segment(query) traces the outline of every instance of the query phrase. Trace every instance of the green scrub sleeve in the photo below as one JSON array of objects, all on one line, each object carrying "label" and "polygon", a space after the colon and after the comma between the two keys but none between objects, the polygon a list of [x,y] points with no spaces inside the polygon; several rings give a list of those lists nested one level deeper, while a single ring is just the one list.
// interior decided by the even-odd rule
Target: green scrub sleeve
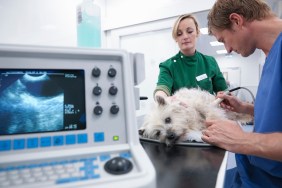
[{"label": "green scrub sleeve", "polygon": [[167,86],[163,85],[158,85],[154,91],[153,96],[155,96],[155,93],[158,91],[162,91],[166,93],[168,97],[169,96],[171,95],[170,92],[169,88]]},{"label": "green scrub sleeve", "polygon": [[157,90],[158,91],[160,90],[164,92],[169,96],[171,95],[171,89],[173,85],[173,79],[171,73],[169,69],[170,68],[165,65],[166,64],[160,63],[159,68],[159,74],[158,79],[157,86],[154,92],[154,96]]}]

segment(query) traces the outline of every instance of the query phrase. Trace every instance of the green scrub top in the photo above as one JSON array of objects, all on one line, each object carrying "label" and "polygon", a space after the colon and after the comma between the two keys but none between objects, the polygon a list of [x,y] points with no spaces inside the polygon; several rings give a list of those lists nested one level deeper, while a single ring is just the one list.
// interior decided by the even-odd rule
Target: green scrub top
[{"label": "green scrub top", "polygon": [[190,88],[199,88],[207,91],[213,94],[217,93],[219,91],[223,91],[227,89],[227,85],[225,80],[220,70],[216,61],[213,57],[205,55],[201,53],[196,51],[193,56],[186,56],[180,52],[174,56],[164,62],[160,63],[159,68],[160,72],[158,78],[157,86],[154,92],[161,90],[165,92],[169,96],[173,95],[176,91],[183,87]]}]

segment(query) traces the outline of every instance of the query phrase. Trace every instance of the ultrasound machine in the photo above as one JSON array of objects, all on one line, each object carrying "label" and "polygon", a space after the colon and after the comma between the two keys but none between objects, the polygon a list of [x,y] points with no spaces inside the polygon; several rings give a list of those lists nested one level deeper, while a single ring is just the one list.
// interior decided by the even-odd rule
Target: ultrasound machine
[{"label": "ultrasound machine", "polygon": [[101,188],[142,187],[151,188],[156,187],[156,175],[155,170],[139,141],[135,115],[135,102],[133,69],[136,68],[134,55],[130,54],[122,50],[93,49],[58,47],[48,47],[9,45],[0,45],[0,187],[26,187],[30,188],[57,187],[96,187]]}]

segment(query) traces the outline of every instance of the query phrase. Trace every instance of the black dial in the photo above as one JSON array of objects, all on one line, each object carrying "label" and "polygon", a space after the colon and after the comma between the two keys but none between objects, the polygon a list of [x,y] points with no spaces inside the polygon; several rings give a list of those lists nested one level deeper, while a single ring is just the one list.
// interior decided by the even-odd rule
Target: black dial
[{"label": "black dial", "polygon": [[113,114],[117,114],[119,111],[119,106],[118,105],[114,105],[110,108],[110,112]]},{"label": "black dial", "polygon": [[109,94],[112,95],[116,95],[118,91],[118,88],[114,86],[111,86],[109,90]]},{"label": "black dial", "polygon": [[99,77],[101,73],[101,70],[97,67],[95,67],[92,71],[92,75],[95,77]]},{"label": "black dial", "polygon": [[97,96],[99,96],[102,92],[102,91],[101,87],[97,86],[96,85],[93,89],[93,94]]},{"label": "black dial", "polygon": [[102,107],[98,105],[98,106],[95,107],[93,111],[95,115],[101,115],[103,111],[103,108]]},{"label": "black dial", "polygon": [[114,68],[110,68],[108,71],[109,78],[110,77],[115,77],[116,75],[116,70]]}]

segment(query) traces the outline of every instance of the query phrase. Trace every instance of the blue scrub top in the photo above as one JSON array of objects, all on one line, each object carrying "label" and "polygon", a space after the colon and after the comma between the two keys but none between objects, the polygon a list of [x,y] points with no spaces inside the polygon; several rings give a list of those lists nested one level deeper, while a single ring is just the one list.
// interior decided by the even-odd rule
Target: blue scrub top
[{"label": "blue scrub top", "polygon": [[[281,32],[271,49],[264,66],[256,98],[254,113],[255,115],[255,123],[254,132],[263,133],[282,132],[282,34]],[[267,159],[259,157],[246,155],[236,154],[237,172],[233,177],[233,183],[230,184],[230,187],[240,187],[249,188],[264,187],[262,188],[282,187],[282,162]]]}]

